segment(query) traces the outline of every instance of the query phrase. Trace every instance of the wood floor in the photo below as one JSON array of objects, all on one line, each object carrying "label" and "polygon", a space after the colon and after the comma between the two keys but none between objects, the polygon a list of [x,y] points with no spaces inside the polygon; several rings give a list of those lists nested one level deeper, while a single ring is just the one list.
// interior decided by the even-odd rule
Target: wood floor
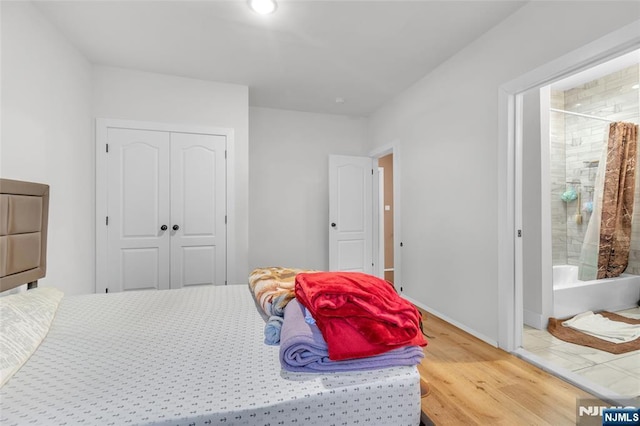
[{"label": "wood floor", "polygon": [[437,425],[551,425],[556,426],[576,424],[576,398],[592,398],[589,394],[500,349],[494,347],[434,316],[423,312],[425,334],[429,336],[424,359],[418,367],[422,378],[428,383],[429,393],[422,398],[422,411]]}]

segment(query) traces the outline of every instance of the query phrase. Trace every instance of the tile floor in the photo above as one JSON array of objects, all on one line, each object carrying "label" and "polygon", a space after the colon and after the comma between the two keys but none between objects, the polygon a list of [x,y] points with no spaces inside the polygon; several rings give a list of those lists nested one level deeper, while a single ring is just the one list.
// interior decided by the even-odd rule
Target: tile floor
[{"label": "tile floor", "polygon": [[[525,325],[523,335],[523,348],[553,364],[566,369],[614,392],[627,397],[640,397],[640,350],[617,355],[591,348],[573,344],[557,339],[545,330],[539,330]],[[640,314],[640,308],[633,308],[621,312],[625,313]]]}]

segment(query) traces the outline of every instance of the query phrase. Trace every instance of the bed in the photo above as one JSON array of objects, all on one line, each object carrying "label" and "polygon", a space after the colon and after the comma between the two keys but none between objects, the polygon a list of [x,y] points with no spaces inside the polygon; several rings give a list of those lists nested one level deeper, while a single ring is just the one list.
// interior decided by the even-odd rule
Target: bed
[{"label": "bed", "polygon": [[[53,318],[44,338],[27,360],[0,389],[0,425],[44,424],[49,425],[125,425],[272,425],[283,424],[320,425],[417,425],[420,421],[420,378],[415,365],[353,372],[313,374],[288,372],[281,368],[277,346],[264,345],[264,321],[246,284],[169,290],[144,291],[62,297],[55,305]],[[41,286],[21,294],[1,297],[12,297],[56,299],[55,290]],[[10,186],[2,179],[0,188],[4,194]],[[22,283],[33,281],[32,276]],[[9,287],[20,285],[14,281]]]}]

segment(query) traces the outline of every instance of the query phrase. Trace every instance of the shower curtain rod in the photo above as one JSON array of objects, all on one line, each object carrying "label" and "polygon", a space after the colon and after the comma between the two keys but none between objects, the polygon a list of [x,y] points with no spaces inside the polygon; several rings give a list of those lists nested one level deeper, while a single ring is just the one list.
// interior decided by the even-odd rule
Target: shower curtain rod
[{"label": "shower curtain rod", "polygon": [[571,115],[574,115],[582,117],[594,119],[604,121],[611,123],[615,122],[614,121],[607,119],[603,117],[595,116],[581,113],[563,110],[560,109],[550,108],[551,111],[559,112],[564,113]]}]

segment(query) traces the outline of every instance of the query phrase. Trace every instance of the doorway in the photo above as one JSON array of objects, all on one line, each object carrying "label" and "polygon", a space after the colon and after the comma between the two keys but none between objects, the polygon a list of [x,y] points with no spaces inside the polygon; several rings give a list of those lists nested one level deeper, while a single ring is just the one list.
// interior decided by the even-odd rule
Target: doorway
[{"label": "doorway", "polygon": [[401,235],[401,228],[400,163],[400,152],[399,141],[395,141],[371,152],[370,156],[381,171],[375,181],[373,209],[374,213],[374,257],[378,266],[375,271],[376,275],[392,283],[398,292],[403,292],[401,270],[401,250],[402,246]]},{"label": "doorway", "polygon": [[358,271],[372,274],[385,279],[395,285],[397,291],[402,292],[399,267],[401,255],[399,248],[403,244],[396,237],[399,233],[399,164],[398,145],[394,144],[380,149],[365,157],[334,155],[329,157],[329,270]]},{"label": "doorway", "polygon": [[[523,159],[524,141],[523,136],[525,99],[527,91],[536,90],[568,76],[595,66],[632,51],[640,47],[640,36],[637,32],[636,22],[530,72],[501,86],[499,92],[499,127],[500,131],[499,158],[499,286],[499,346],[507,351],[512,352],[601,397],[606,396],[589,388],[589,384],[562,368],[555,368],[541,359],[522,349],[523,300],[523,284],[529,265],[529,259],[525,258],[523,238],[535,236],[535,232],[529,232],[526,226],[526,215],[530,212],[523,200],[525,189],[523,185]],[[539,266],[537,271],[550,279],[551,270],[544,270]],[[543,215],[539,202],[535,207],[538,215]],[[540,247],[540,256],[545,253]]]},{"label": "doorway", "polygon": [[[612,282],[595,281],[598,233],[600,218],[596,210],[602,203],[603,177],[605,166],[606,150],[610,124],[615,122],[640,123],[640,99],[638,92],[640,81],[640,51],[634,51],[524,94],[523,111],[523,228],[528,230],[523,243],[523,324],[522,348],[552,365],[563,368],[608,390],[612,394],[637,397],[640,387],[640,377],[618,367],[632,361],[624,354],[616,355],[556,339],[547,330],[548,318],[567,319],[584,312],[610,311],[623,316],[637,314],[637,294],[626,296],[623,288]],[[624,275],[639,275],[640,265],[636,253],[640,253],[637,232],[640,227],[640,200],[637,182],[629,258]],[[560,278],[573,289],[561,289]],[[593,291],[602,287],[602,294]]]},{"label": "doorway", "polygon": [[384,279],[393,284],[394,282],[394,218],[393,163],[393,154],[391,153],[378,158],[378,167],[380,172],[378,210],[380,215],[379,224],[380,241],[379,254],[379,263],[381,263],[382,275]]}]

